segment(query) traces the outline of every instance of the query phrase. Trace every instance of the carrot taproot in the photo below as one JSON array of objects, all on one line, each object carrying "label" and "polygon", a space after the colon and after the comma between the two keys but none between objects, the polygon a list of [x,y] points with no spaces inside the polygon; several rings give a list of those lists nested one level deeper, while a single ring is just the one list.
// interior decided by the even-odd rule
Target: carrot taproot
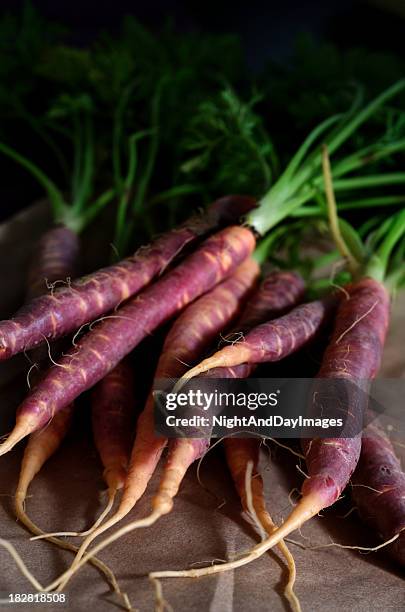
[{"label": "carrot taproot", "polygon": [[[53,292],[57,284],[69,286],[76,273],[78,256],[80,247],[78,234],[63,224],[53,226],[41,236],[35,248],[28,271],[27,280],[26,303],[45,294],[49,291]],[[30,351],[29,357],[34,363],[37,370],[44,365],[45,361],[50,355],[50,347],[41,344]],[[61,346],[53,343],[52,351],[60,352]]]},{"label": "carrot taproot", "polygon": [[[290,271],[278,271],[267,274],[257,290],[247,304],[239,320],[233,330],[226,337],[230,340],[241,338],[254,327],[283,315],[301,302],[305,291],[305,285],[303,279],[298,273]],[[212,378],[248,378],[256,367],[254,363],[249,364],[245,363],[234,367],[214,367],[202,375]]]},{"label": "carrot taproot", "polygon": [[[343,300],[338,311],[333,334],[322,361],[322,366],[317,376],[321,379],[346,379],[356,383],[374,378],[379,368],[389,321],[389,296],[384,286],[379,282],[371,278],[365,278],[347,287],[348,298]],[[317,511],[332,504],[336,501],[347,484],[356,466],[359,456],[361,444],[361,435],[357,430],[358,420],[353,413],[353,437],[334,439],[303,440],[303,446],[309,478],[305,480],[302,489],[303,499],[314,497],[318,504],[322,504]],[[346,406],[348,417],[351,417],[350,406]],[[346,431],[350,431],[350,419]]]},{"label": "carrot taproot", "polygon": [[[44,233],[37,244],[29,267],[26,294],[28,299],[38,296],[45,292],[49,284],[59,281],[65,281],[74,274],[79,250],[78,234],[63,225],[57,225]],[[73,404],[68,404],[44,430],[30,436],[24,452],[20,473],[15,496],[15,509],[16,517],[33,533],[37,535],[43,533],[28,517],[24,509],[28,487],[51,455],[57,450],[69,429],[73,413]],[[40,346],[31,353],[40,364],[45,358]],[[40,379],[41,373],[37,371],[36,382]],[[58,546],[60,541],[54,541]]]},{"label": "carrot taproot", "polygon": [[125,481],[131,447],[135,402],[135,392],[132,368],[129,362],[124,359],[103,379],[96,386],[93,391],[91,400],[92,408],[92,426],[95,443],[104,467],[103,477],[110,491],[116,491],[122,488]]},{"label": "carrot taproot", "polygon": [[[246,482],[246,471],[251,461],[253,469],[250,483],[251,489],[251,503],[259,523],[264,529],[266,533],[270,536],[275,532],[277,528],[266,508],[263,487],[263,481],[258,468],[259,463],[260,443],[256,438],[227,437],[224,441],[226,460],[243,507],[246,513],[251,513],[247,497]],[[294,592],[294,587],[296,576],[296,569],[294,559],[286,543],[282,539],[277,545],[287,563],[289,574],[289,578],[284,590],[284,594],[294,612],[298,612],[302,609]]]},{"label": "carrot taproot", "polygon": [[76,331],[83,325],[92,321],[113,309],[148,285],[152,279],[162,274],[170,264],[186,246],[196,242],[198,238],[210,232],[234,215],[234,221],[238,220],[240,214],[253,206],[254,200],[244,196],[229,196],[214,203],[204,216],[195,216],[178,228],[163,235],[149,246],[142,248],[132,256],[118,263],[76,280],[68,286],[58,288],[49,294],[38,297],[21,308],[12,319],[0,322],[0,360],[5,360],[20,352],[31,349],[48,339],[54,339]]},{"label": "carrot taproot", "polygon": [[59,364],[52,367],[22,403],[17,411],[16,424],[10,435],[0,447],[0,454],[7,452],[24,437],[46,425],[59,410],[71,402],[84,391],[93,386],[110,371],[150,333],[185,308],[189,303],[209,290],[229,275],[253,252],[255,240],[251,231],[243,227],[231,226],[209,238],[194,252],[163,278],[98,324],[90,331],[66,354],[60,359]]},{"label": "carrot taproot", "polygon": [[30,521],[25,513],[24,506],[28,488],[34,478],[49,458],[58,449],[70,426],[72,418],[72,406],[69,405],[58,413],[46,429],[31,435],[24,452],[17,489],[15,495],[15,512],[18,519],[27,526],[29,530],[36,533],[40,530]]},{"label": "carrot taproot", "polygon": [[325,322],[330,316],[337,299],[333,296],[322,300],[318,300],[297,306],[293,310],[277,319],[261,324],[248,331],[241,341],[236,341],[232,345],[226,346],[191,369],[175,384],[174,391],[178,390],[187,380],[200,375],[214,368],[230,368],[244,364],[254,364],[279,361],[302,347],[316,335]]},{"label": "carrot taproot", "polygon": [[269,273],[265,276],[256,292],[248,302],[242,314],[233,331],[234,334],[245,333],[258,325],[281,316],[294,307],[302,300],[305,290],[305,284],[302,278],[297,272],[278,270]]},{"label": "carrot taproot", "polygon": [[[254,260],[250,258],[235,271],[233,275],[189,306],[175,322],[165,340],[155,374],[155,379],[178,377],[187,367],[187,363],[195,362],[234,318],[239,313],[241,306],[251,291],[259,272],[258,266]],[[144,492],[160,458],[161,454],[167,443],[167,438],[154,434],[154,402],[152,393],[148,398],[145,408],[138,419],[136,435],[122,498],[117,512],[86,539],[83,543],[72,567],[58,587],[62,589],[78,567],[81,558],[93,539],[118,522],[131,510]],[[158,504],[161,514],[167,508]],[[183,465],[186,470],[189,464],[185,459]],[[157,513],[155,512],[152,520],[157,520]],[[190,447],[191,454],[196,451]]]},{"label": "carrot taproot", "polygon": [[[25,510],[25,502],[29,485],[48,459],[59,447],[69,428],[72,416],[71,406],[68,407],[58,413],[46,429],[31,436],[25,450],[14,502],[15,512],[17,519],[32,533],[63,549],[77,554],[78,547],[64,540],[45,534],[28,516]],[[111,587],[118,595],[123,596],[114,574],[108,566],[100,560],[92,556],[88,561],[105,576]]]},{"label": "carrot taproot", "polygon": [[386,549],[391,558],[401,565],[405,567],[405,473],[389,439],[381,428],[372,424],[363,432],[360,458],[352,479],[353,486],[352,496],[361,517],[378,535],[384,541],[390,540],[397,535],[398,536]]},{"label": "carrot taproot", "polygon": [[[389,297],[384,285],[368,276],[346,287],[347,297],[339,305],[336,316],[333,334],[324,355],[318,376],[325,379],[342,378],[351,382],[373,378],[377,373],[381,358],[389,319]],[[259,557],[322,510],[335,502],[347,484],[356,466],[360,452],[361,436],[353,426],[353,437],[336,439],[319,439],[305,440],[303,446],[306,459],[308,478],[304,481],[301,499],[282,525],[268,538],[234,561],[191,570],[154,572],[150,575],[154,578],[173,577],[200,577],[241,567]],[[345,406],[349,419],[353,406]]]},{"label": "carrot taproot", "polygon": [[113,506],[117,492],[123,488],[126,479],[134,428],[135,392],[133,374],[130,363],[124,359],[96,385],[91,397],[92,413],[92,425],[94,440],[104,468],[103,476],[108,488],[108,502],[105,509],[100,515],[90,530],[81,533],[82,537],[97,528],[108,514]]}]

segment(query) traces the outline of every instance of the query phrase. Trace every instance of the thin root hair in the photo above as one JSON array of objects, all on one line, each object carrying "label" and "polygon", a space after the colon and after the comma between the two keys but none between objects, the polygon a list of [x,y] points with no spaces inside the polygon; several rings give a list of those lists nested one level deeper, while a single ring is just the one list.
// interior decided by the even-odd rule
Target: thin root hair
[{"label": "thin root hair", "polygon": [[335,343],[335,344],[339,344],[340,342],[346,334],[354,328],[357,324],[371,313],[378,304],[378,301],[375,301],[369,309],[363,314],[357,318],[356,319],[338,338]]},{"label": "thin root hair", "polygon": [[253,501],[252,482],[253,469],[254,465],[252,460],[247,462],[245,477],[245,482],[246,504],[248,512],[248,515],[258,530],[262,541],[266,539],[266,533],[261,522],[260,521],[255,510]]},{"label": "thin root hair", "polygon": [[53,358],[51,352],[51,347],[50,343],[48,339],[45,335],[41,334],[44,339],[44,340],[47,345],[47,351],[48,357],[51,362],[54,366],[60,367],[65,369],[69,369],[69,366],[62,364],[56,362]]},{"label": "thin root hair", "polygon": [[149,578],[153,585],[155,590],[155,612],[174,612],[172,607],[167,601],[164,597],[163,592],[161,581],[153,577]]},{"label": "thin root hair", "polygon": [[37,591],[43,591],[44,587],[40,584],[32,573],[27,567],[24,562],[15,548],[11,543],[4,539],[0,538],[0,546],[7,550],[15,562],[20,571]]},{"label": "thin root hair", "polygon": [[30,377],[32,370],[35,369],[39,370],[39,365],[35,362],[34,364],[33,362],[29,369],[26,377],[28,389],[31,390],[31,386]]},{"label": "thin root hair", "polygon": [[325,548],[334,547],[352,550],[356,550],[367,553],[375,552],[391,544],[398,539],[403,529],[391,538],[378,545],[373,547],[369,547],[352,545],[345,545],[337,543],[331,540],[329,543],[316,545],[312,545],[308,546],[293,540],[288,539],[288,541],[299,546],[304,549],[309,550],[315,550]]},{"label": "thin root hair", "polygon": [[299,473],[300,473],[307,479],[309,479],[309,475],[304,472],[301,467],[298,464],[295,466]]},{"label": "thin root hair", "polygon": [[[294,487],[289,493],[288,495],[288,499],[291,506],[295,507],[299,498],[301,495],[301,494],[298,488]],[[294,494],[297,493],[298,495],[297,499],[295,502],[292,498],[293,494]]]},{"label": "thin root hair", "polygon": [[343,515],[336,515],[337,518],[341,519],[345,519],[355,511],[359,510],[358,509],[357,506],[353,506],[350,510]]}]

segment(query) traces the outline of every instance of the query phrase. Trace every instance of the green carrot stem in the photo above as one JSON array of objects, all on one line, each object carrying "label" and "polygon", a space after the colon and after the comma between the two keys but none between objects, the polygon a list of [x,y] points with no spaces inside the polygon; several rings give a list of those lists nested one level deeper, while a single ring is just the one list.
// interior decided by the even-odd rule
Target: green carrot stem
[{"label": "green carrot stem", "polygon": [[75,224],[76,222],[77,231],[81,231],[83,229],[94,220],[104,207],[112,201],[116,196],[116,191],[113,189],[109,189],[101,194],[94,202],[87,206],[85,211],[81,213],[80,217],[73,217],[76,219]]},{"label": "green carrot stem", "polygon": [[83,150],[82,135],[82,131],[77,111],[73,115],[73,167],[71,185],[71,195],[72,201],[76,201],[78,197],[82,167]]},{"label": "green carrot stem", "polygon": [[333,177],[337,178],[352,171],[385,158],[393,154],[405,150],[405,139],[401,139],[390,143],[379,143],[370,145],[348,156],[334,166],[333,173]]},{"label": "green carrot stem", "polygon": [[159,131],[158,127],[160,108],[160,101],[162,92],[163,80],[159,85],[156,93],[152,101],[151,110],[151,124],[152,128],[150,132],[151,134],[147,156],[147,160],[140,179],[133,204],[133,211],[136,215],[141,211],[144,204],[145,197],[153,171],[158,150],[159,140]]},{"label": "green carrot stem", "polygon": [[259,265],[261,265],[267,261],[275,243],[285,232],[287,228],[281,227],[274,230],[263,239],[259,243],[254,251],[253,256]]},{"label": "green carrot stem", "polygon": [[137,141],[139,138],[139,134],[134,134],[129,137],[128,154],[128,172],[123,184],[121,184],[120,191],[121,192],[118,206],[115,233],[115,243],[119,253],[121,252],[122,244],[121,244],[124,240],[126,218],[131,188],[133,184],[136,172],[137,162]]},{"label": "green carrot stem", "polygon": [[[405,205],[405,195],[383,196],[368,198],[364,198],[347,201],[339,201],[337,205],[339,211],[387,206],[401,205]],[[314,205],[315,206],[303,206],[292,213],[291,217],[310,217],[322,215],[324,209],[322,207]]]},{"label": "green carrot stem", "polygon": [[50,178],[37,166],[27,158],[8,146],[4,143],[0,141],[0,152],[1,152],[18,163],[28,171],[42,186],[46,192],[51,204],[55,221],[57,222],[61,221],[66,211],[67,207],[65,203],[61,192]]},{"label": "green carrot stem", "polygon": [[336,151],[365,121],[390,99],[402,91],[405,87],[405,79],[401,79],[383,92],[373,100],[361,111],[356,114],[351,121],[348,122],[330,142],[328,142],[328,150],[330,155]]},{"label": "green carrot stem", "polygon": [[92,119],[89,112],[85,112],[84,119],[84,126],[83,165],[82,163],[83,168],[81,174],[80,181],[76,196],[73,205],[74,209],[78,214],[82,211],[87,199],[91,194],[94,171],[94,152],[93,129]]},{"label": "green carrot stem", "polygon": [[391,227],[386,236],[382,244],[377,251],[377,253],[380,259],[385,272],[387,270],[389,259],[394,248],[398,242],[405,234],[405,209],[404,209],[394,217]]},{"label": "green carrot stem", "polygon": [[130,83],[123,91],[120,97],[114,113],[113,133],[112,144],[112,157],[114,180],[117,186],[120,186],[123,181],[122,174],[121,151],[123,128],[123,116],[128,105],[129,99],[134,88],[135,83]]},{"label": "green carrot stem", "polygon": [[285,170],[279,182],[280,183],[288,182],[298,169],[305,157],[311,147],[321,135],[342,117],[342,115],[338,114],[327,119],[313,129],[290,161]]},{"label": "green carrot stem", "polygon": [[327,146],[325,144],[322,148],[322,160],[327,206],[330,230],[334,241],[338,250],[345,259],[347,259],[349,269],[354,274],[358,271],[359,263],[353,255],[347,245],[340,231],[336,202],[334,193],[331,169]]},{"label": "green carrot stem", "polygon": [[[358,189],[370,188],[387,185],[401,184],[405,182],[405,173],[397,172],[399,173],[394,173],[362,176],[353,178],[341,179],[334,181],[334,187],[335,191],[341,190]],[[321,180],[317,179],[313,183],[318,184]]]}]

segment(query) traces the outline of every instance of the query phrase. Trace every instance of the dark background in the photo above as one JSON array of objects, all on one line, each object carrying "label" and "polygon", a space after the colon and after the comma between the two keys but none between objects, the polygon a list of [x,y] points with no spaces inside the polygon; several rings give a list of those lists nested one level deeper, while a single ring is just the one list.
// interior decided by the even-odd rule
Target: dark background
[{"label": "dark background", "polygon": [[[260,67],[269,57],[287,59],[297,34],[305,30],[316,36],[328,39],[343,46],[366,45],[375,50],[394,50],[402,52],[405,46],[403,23],[399,16],[405,16],[405,0],[284,0],[280,2],[264,2],[253,0],[237,6],[208,0],[204,2],[188,1],[155,1],[140,2],[124,0],[32,0],[32,4],[47,18],[60,21],[74,28],[76,41],[85,44],[93,38],[100,29],[118,30],[123,14],[132,14],[145,23],[153,26],[164,22],[170,15],[179,27],[211,31],[236,32],[241,36],[249,65],[254,68]],[[17,11],[23,4],[23,0],[1,0],[1,10]]]},{"label": "dark background", "polygon": [[[72,29],[73,42],[84,46],[94,38],[100,30],[118,31],[123,15],[132,14],[151,27],[158,26],[171,17],[179,29],[236,33],[240,36],[249,70],[260,71],[270,58],[287,63],[298,34],[308,31],[316,40],[329,40],[343,49],[355,46],[367,47],[372,51],[393,51],[403,56],[405,50],[404,21],[401,17],[405,17],[405,0],[337,0],[285,0],[281,2],[265,3],[253,0],[234,6],[209,0],[204,2],[191,2],[157,1],[139,2],[128,0],[57,0],[32,0],[32,4],[48,19],[59,21]],[[21,171],[7,160],[2,160],[3,192],[0,205],[0,219],[4,219],[42,195],[42,191],[32,178],[25,176],[22,184]],[[24,2],[19,0],[2,0],[0,11],[19,11]]]}]

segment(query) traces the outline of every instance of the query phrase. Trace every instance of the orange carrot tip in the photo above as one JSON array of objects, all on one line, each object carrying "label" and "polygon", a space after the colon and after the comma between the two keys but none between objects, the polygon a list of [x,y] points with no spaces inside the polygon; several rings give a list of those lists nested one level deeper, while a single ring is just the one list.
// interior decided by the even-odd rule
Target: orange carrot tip
[{"label": "orange carrot tip", "polygon": [[[69,428],[74,407],[70,405],[55,416],[49,426],[39,433],[31,435],[24,454],[19,479],[15,496],[14,508],[17,519],[32,533],[38,538],[43,538],[62,549],[77,553],[78,548],[66,541],[57,539],[51,534],[46,534],[30,519],[25,510],[25,502],[29,486],[36,475],[52,454],[57,450]],[[124,597],[113,573],[108,566],[98,559],[93,557],[88,561],[104,575],[114,591],[121,597]],[[9,547],[6,546],[21,569],[21,565]]]},{"label": "orange carrot tip", "polygon": [[35,527],[26,514],[24,507],[28,489],[32,481],[52,454],[58,449],[70,426],[73,410],[73,405],[70,405],[58,413],[48,426],[41,431],[30,436],[29,440],[24,453],[21,467],[19,479],[15,495],[15,510],[16,516],[31,532],[43,535],[41,531]]}]

